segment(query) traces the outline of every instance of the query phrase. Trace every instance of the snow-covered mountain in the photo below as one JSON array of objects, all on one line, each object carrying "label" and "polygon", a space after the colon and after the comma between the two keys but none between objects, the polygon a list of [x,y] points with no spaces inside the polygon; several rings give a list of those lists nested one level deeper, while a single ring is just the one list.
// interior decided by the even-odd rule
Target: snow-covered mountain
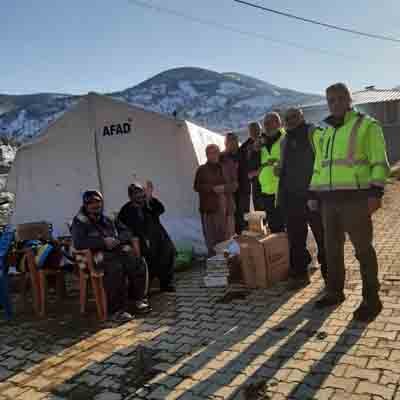
[{"label": "snow-covered mountain", "polygon": [[46,94],[22,95],[0,95],[0,136],[5,137],[12,138],[20,142],[31,138],[36,135],[52,121],[60,116],[70,107],[78,101],[80,97],[60,94]]},{"label": "snow-covered mountain", "polygon": [[[162,113],[170,114],[176,111],[179,118],[185,118],[214,130],[221,131],[232,129],[238,129],[246,125],[249,120],[260,119],[266,111],[291,105],[311,103],[321,99],[319,95],[308,94],[278,87],[269,83],[237,73],[219,73],[203,69],[186,67],[174,69],[163,72],[135,86],[119,92],[109,93],[108,95],[146,109]],[[0,95],[0,136],[9,136],[21,141],[34,136],[78,101],[79,97],[66,94],[45,94],[32,95]]]}]

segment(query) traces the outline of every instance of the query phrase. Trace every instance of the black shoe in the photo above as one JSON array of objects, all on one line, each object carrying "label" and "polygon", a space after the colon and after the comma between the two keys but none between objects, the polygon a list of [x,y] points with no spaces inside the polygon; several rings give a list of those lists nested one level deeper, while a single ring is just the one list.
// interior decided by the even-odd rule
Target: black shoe
[{"label": "black shoe", "polygon": [[308,275],[304,275],[306,276],[296,277],[294,277],[290,278],[287,286],[288,290],[292,291],[293,290],[299,290],[309,285],[310,284],[310,280]]},{"label": "black shoe", "polygon": [[383,307],[380,299],[373,304],[362,303],[353,314],[353,318],[355,321],[368,323],[374,321],[378,315],[379,315]]},{"label": "black shoe", "polygon": [[315,308],[320,309],[333,306],[337,306],[344,302],[345,298],[343,294],[338,296],[328,295],[328,294],[323,296],[320,300],[316,301],[315,306]]},{"label": "black shoe", "polygon": [[167,293],[175,293],[176,291],[176,287],[174,285],[170,284],[165,286],[160,287],[160,292]]},{"label": "black shoe", "polygon": [[135,305],[136,313],[141,315],[150,313],[153,310],[147,301],[148,300],[142,299],[144,300],[139,300],[135,302]]},{"label": "black shoe", "polygon": [[118,323],[125,323],[130,321],[134,319],[135,317],[131,314],[127,312],[123,311],[117,311],[111,315],[109,319],[111,322]]}]

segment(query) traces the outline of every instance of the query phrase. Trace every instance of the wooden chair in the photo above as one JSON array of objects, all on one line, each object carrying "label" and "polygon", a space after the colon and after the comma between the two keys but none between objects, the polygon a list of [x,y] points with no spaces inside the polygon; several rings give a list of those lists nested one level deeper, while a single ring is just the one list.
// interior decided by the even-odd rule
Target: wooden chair
[{"label": "wooden chair", "polygon": [[[85,249],[87,250],[73,250],[74,259],[79,268],[80,296],[80,311],[83,315],[86,311],[88,287],[89,280],[90,281],[96,304],[97,314],[100,321],[106,321],[108,314],[107,295],[104,286],[104,273],[101,271],[96,271],[94,264],[94,259],[91,250]],[[132,243],[134,255],[140,255],[140,248],[138,240],[133,240]]]},{"label": "wooden chair", "polygon": [[98,317],[100,321],[106,320],[108,315],[107,304],[107,298],[104,286],[104,273],[100,271],[96,271],[94,265],[94,260],[92,252],[89,250],[74,250],[73,253],[74,258],[79,269],[80,302],[80,311],[83,315],[86,311],[88,287],[89,279],[91,284],[93,293],[94,293]]},{"label": "wooden chair", "polygon": [[[36,263],[34,251],[30,248],[20,250],[25,256],[25,272],[22,276],[21,283],[21,290],[24,304],[26,300],[26,292],[27,280],[30,279],[33,299],[33,306],[36,314],[42,316],[46,316],[47,298],[47,285],[49,276],[55,277],[56,283],[56,291],[58,299],[64,298],[65,292],[65,282],[64,271],[60,265],[47,265],[47,268],[43,268],[39,269]],[[16,230],[16,241],[38,240],[47,241],[52,240],[52,225],[46,222],[36,222],[17,225]]]},{"label": "wooden chair", "polygon": [[[72,249],[71,253],[77,267],[78,267],[80,300],[80,314],[86,314],[86,309],[88,297],[88,291],[89,281],[90,281],[94,295],[96,304],[97,314],[100,321],[106,320],[108,315],[107,304],[107,297],[105,292],[103,279],[104,273],[100,271],[96,271],[94,267],[94,261],[92,252],[88,249],[82,250],[75,250],[71,239],[70,245]],[[71,235],[72,220],[65,222]]]}]

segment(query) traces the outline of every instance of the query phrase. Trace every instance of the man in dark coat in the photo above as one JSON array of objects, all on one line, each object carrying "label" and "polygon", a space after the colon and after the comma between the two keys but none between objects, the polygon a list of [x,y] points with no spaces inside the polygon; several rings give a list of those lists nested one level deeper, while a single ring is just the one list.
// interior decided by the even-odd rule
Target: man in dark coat
[{"label": "man in dark coat", "polygon": [[176,254],[176,250],[174,245],[165,229],[160,222],[160,217],[165,211],[163,204],[153,196],[153,185],[148,181],[145,188],[138,184],[133,184],[129,186],[128,193],[130,201],[123,206],[118,215],[118,220],[128,227],[133,236],[139,239],[141,255],[145,258],[149,268],[150,277],[150,281],[155,277],[159,278],[161,291],[168,292],[175,292],[174,279],[174,270]]},{"label": "man in dark coat", "polygon": [[194,191],[199,194],[199,209],[201,216],[202,225],[204,237],[208,251],[208,256],[211,257],[215,255],[215,245],[223,241],[231,239],[235,232],[235,225],[234,216],[236,208],[234,198],[234,194],[237,190],[237,172],[235,163],[231,158],[227,157],[221,161],[219,146],[210,143],[206,148],[206,152],[207,162],[199,167],[196,172],[194,182]]},{"label": "man in dark coat", "polygon": [[112,319],[120,321],[128,320],[133,317],[126,311],[127,301],[126,277],[130,281],[131,295],[136,299],[136,312],[147,312],[151,310],[146,300],[147,288],[147,272],[145,264],[133,254],[132,236],[123,225],[114,224],[112,220],[103,214],[103,197],[99,191],[86,191],[83,196],[83,205],[78,214],[74,217],[71,230],[74,247],[78,250],[91,249],[96,269],[104,272],[104,282],[108,305],[108,309]]},{"label": "man in dark coat", "polygon": [[258,179],[258,174],[260,167],[260,141],[261,127],[258,122],[250,122],[248,128],[249,138],[240,146],[239,153],[239,164],[238,181],[239,187],[238,191],[239,195],[239,199],[238,208],[240,209],[241,219],[241,230],[245,229],[247,225],[244,220],[243,216],[250,211],[250,200],[251,194],[255,211],[263,211],[263,204],[261,196],[261,188]]},{"label": "man in dark coat", "polygon": [[[237,135],[233,132],[228,132],[225,137],[225,150],[221,153],[220,158],[220,162],[222,166],[225,162],[229,167],[229,168],[233,168],[234,179],[237,183],[239,180],[240,153],[239,148],[239,140]],[[245,224],[243,216],[244,214],[243,208],[241,204],[241,199],[239,187],[233,194],[235,205],[235,233],[240,234],[243,229]]]},{"label": "man in dark coat", "polygon": [[307,204],[309,197],[309,187],[313,172],[315,156],[313,142],[315,135],[321,134],[321,130],[305,122],[302,110],[295,108],[291,108],[286,112],[287,136],[282,140],[281,147],[282,153],[281,157],[280,176],[278,195],[278,203],[283,212],[290,246],[290,287],[294,289],[302,287],[309,283],[308,266],[312,259],[307,247],[308,224],[310,226],[318,248],[318,260],[321,266],[321,274],[326,280],[327,272],[324,244],[324,235],[321,214],[317,211],[310,210]]}]

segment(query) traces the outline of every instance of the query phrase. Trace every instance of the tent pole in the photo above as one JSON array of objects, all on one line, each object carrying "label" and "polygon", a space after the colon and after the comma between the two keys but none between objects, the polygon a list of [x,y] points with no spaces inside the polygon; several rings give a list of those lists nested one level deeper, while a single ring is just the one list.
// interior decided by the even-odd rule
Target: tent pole
[{"label": "tent pole", "polygon": [[[94,136],[95,157],[96,161],[96,166],[98,179],[99,187],[100,192],[104,195],[103,190],[103,185],[101,171],[101,166],[99,157],[99,153],[98,142],[96,124],[95,111],[93,105],[93,94],[89,93],[88,96],[89,115],[90,117],[91,128],[93,132]],[[103,205],[104,207],[105,200],[103,200]]]},{"label": "tent pole", "polygon": [[95,147],[96,161],[97,171],[99,183],[99,187],[100,191],[103,195],[104,197],[103,189],[103,185],[101,173],[101,169],[99,156],[98,145],[97,132],[95,128],[94,130],[94,137]]}]

